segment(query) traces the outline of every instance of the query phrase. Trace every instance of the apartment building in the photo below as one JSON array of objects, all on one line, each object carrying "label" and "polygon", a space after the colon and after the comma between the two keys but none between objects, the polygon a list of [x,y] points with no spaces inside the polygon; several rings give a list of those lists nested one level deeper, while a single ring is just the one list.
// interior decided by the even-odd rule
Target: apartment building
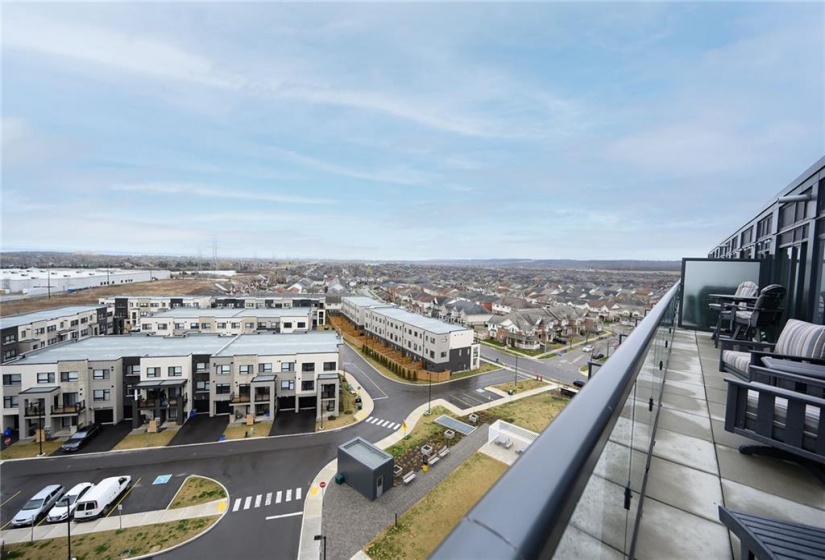
[{"label": "apartment building", "polygon": [[107,306],[112,318],[112,334],[123,334],[138,326],[142,318],[147,317],[155,313],[180,308],[208,308],[212,306],[213,297],[207,296],[133,296],[126,295],[113,297],[104,297],[99,299],[99,304]]},{"label": "apartment building", "polygon": [[340,340],[334,332],[313,332],[305,334],[259,335],[241,335],[231,338],[209,333],[179,337],[95,337],[33,352],[15,361],[1,365],[2,429],[18,430],[21,439],[31,438],[40,424],[55,436],[68,435],[75,426],[90,423],[113,424],[130,418],[134,427],[149,419],[182,424],[191,413],[273,416],[280,411],[316,410],[317,419],[337,416],[339,404]]},{"label": "apartment building", "polygon": [[364,296],[347,296],[342,298],[341,309],[342,313],[360,329],[364,328],[365,322],[365,310],[379,308],[394,307],[392,304],[386,303]]},{"label": "apartment building", "polygon": [[0,318],[0,341],[2,345],[2,364],[27,352],[71,340],[78,340],[111,332],[106,308],[102,306],[69,306],[48,310]]},{"label": "apartment building", "polygon": [[391,305],[385,304],[368,297],[356,296],[342,298],[342,311],[355,325],[365,330],[369,335],[380,339],[423,363],[424,368],[430,371],[463,371],[479,367],[480,353],[479,345],[474,343],[473,330],[461,325],[449,324],[439,320],[422,316]]},{"label": "apartment building", "polygon": [[246,309],[222,308],[207,308],[203,309],[187,308],[178,308],[156,313],[140,319],[139,327],[141,333],[169,336],[178,336],[188,333],[213,333],[224,335],[250,334],[257,332],[286,333],[307,332],[312,328],[312,309],[307,307],[295,308],[250,308]]},{"label": "apartment building", "polygon": [[340,295],[320,296],[312,296],[303,295],[299,296],[253,296],[231,297],[217,297],[213,299],[212,307],[216,308],[245,309],[279,309],[308,308],[312,310],[312,327],[326,324],[326,314],[331,305],[332,310],[340,309]]}]

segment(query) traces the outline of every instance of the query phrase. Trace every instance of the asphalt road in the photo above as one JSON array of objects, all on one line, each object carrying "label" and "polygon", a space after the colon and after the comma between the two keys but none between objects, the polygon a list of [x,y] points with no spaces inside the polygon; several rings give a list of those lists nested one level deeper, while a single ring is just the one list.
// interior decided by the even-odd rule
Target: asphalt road
[{"label": "asphalt road", "polygon": [[[464,409],[496,396],[483,391],[483,386],[509,382],[513,377],[513,371],[502,370],[446,383],[413,386],[384,378],[376,372],[353,350],[344,348],[344,369],[353,374],[360,385],[374,400],[374,411],[367,420],[337,431],[314,434],[300,434],[109,453],[89,453],[0,463],[0,526],[4,526],[30,497],[46,484],[59,483],[67,487],[82,481],[99,482],[103,477],[129,474],[136,485],[123,502],[123,514],[165,508],[187,475],[196,474],[214,478],[226,486],[230,497],[228,513],[215,529],[190,544],[160,556],[173,559],[225,560],[229,558],[258,558],[293,559],[297,554],[304,499],[317,472],[336,456],[337,446],[357,435],[373,442],[383,439],[394,429],[398,429],[410,411],[431,399],[445,398]],[[299,427],[305,415],[299,414],[289,418]]]},{"label": "asphalt road", "polygon": [[[576,370],[581,366],[567,367],[557,362],[568,356],[584,355],[579,349],[575,348],[556,358],[545,360],[540,360],[532,358],[518,357],[502,351],[482,345],[481,350],[482,358],[493,362],[497,361],[514,372],[517,368],[518,373],[533,377],[539,376],[545,379],[559,381],[570,384],[575,380],[580,380],[586,378]],[[579,365],[585,365],[586,360]]]}]

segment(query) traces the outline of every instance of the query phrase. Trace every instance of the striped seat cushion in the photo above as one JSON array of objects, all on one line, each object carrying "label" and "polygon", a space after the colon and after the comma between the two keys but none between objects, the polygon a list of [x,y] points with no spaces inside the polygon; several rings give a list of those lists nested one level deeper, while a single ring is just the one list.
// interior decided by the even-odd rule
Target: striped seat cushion
[{"label": "striped seat cushion", "polygon": [[735,294],[736,296],[747,297],[752,297],[757,295],[758,291],[758,285],[751,281],[745,281],[739,285]]},{"label": "striped seat cushion", "polygon": [[778,339],[774,351],[777,354],[806,358],[825,359],[825,326],[810,323],[789,318]]},{"label": "striped seat cushion", "polygon": [[736,370],[743,373],[743,374],[748,372],[748,367],[751,360],[751,354],[747,352],[728,350],[724,350],[722,353],[722,359],[724,363]]}]

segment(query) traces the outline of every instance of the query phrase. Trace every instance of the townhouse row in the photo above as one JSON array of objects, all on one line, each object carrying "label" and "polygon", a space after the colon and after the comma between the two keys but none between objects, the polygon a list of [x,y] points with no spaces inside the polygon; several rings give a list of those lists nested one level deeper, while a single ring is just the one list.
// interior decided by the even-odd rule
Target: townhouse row
[{"label": "townhouse row", "polygon": [[214,334],[201,334],[178,337],[135,336],[128,337],[98,336],[32,352],[18,360],[0,365],[2,406],[2,430],[9,428],[18,432],[21,439],[32,438],[40,425],[54,436],[69,435],[75,426],[91,423],[114,424],[129,418],[135,428],[150,419],[181,424],[192,414],[203,413],[212,416],[222,414],[273,416],[280,411],[314,410],[317,419],[338,416],[341,339],[333,332],[310,332],[302,334],[253,334],[225,337]]},{"label": "townhouse row", "polygon": [[306,332],[312,329],[312,309],[299,307],[297,308],[274,308],[236,309],[214,308],[204,309],[180,308],[159,312],[140,319],[139,328],[140,333],[167,336],[180,336],[187,333],[211,333],[223,335],[251,334],[255,332],[290,333]]},{"label": "townhouse row", "polygon": [[478,368],[480,363],[480,346],[474,343],[474,333],[472,329],[456,324],[449,324],[439,320],[422,316],[364,296],[344,296],[341,305],[342,313],[360,329],[364,330],[368,335],[377,338],[399,350],[404,354],[422,362],[424,369],[431,371],[464,371]]}]

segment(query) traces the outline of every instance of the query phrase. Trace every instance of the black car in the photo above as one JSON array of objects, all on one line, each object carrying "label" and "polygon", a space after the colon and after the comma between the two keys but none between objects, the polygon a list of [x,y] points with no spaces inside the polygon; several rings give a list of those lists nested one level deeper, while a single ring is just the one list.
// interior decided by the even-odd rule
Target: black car
[{"label": "black car", "polygon": [[552,340],[555,342],[561,344],[567,344],[567,339],[560,337],[556,337]]},{"label": "black car", "polygon": [[61,449],[66,452],[70,452],[77,451],[100,432],[100,426],[96,424],[92,424],[79,429],[70,437],[68,441],[61,446]]}]

